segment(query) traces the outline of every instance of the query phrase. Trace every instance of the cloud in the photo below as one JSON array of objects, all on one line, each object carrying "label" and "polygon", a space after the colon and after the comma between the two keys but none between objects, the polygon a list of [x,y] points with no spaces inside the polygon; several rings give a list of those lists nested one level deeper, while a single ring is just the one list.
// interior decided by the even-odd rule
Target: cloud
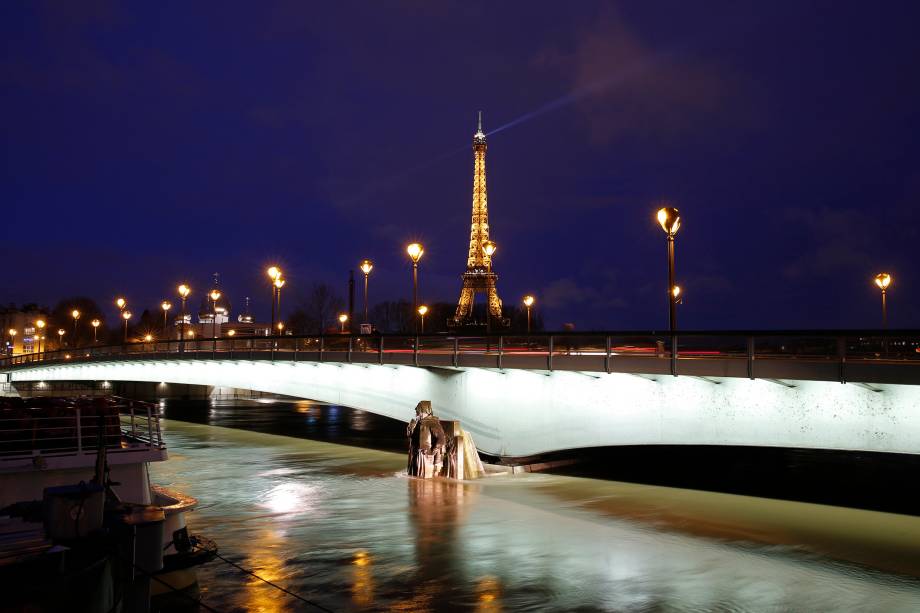
[{"label": "cloud", "polygon": [[571,80],[571,97],[584,122],[590,141],[596,144],[605,144],[628,133],[641,135],[646,138],[670,138],[698,127],[701,117],[723,117],[732,94],[726,69],[694,57],[680,46],[664,51],[654,49],[632,30],[615,11],[608,9],[578,36],[574,49],[567,51],[551,48],[543,50],[533,61],[536,67],[554,71]]}]

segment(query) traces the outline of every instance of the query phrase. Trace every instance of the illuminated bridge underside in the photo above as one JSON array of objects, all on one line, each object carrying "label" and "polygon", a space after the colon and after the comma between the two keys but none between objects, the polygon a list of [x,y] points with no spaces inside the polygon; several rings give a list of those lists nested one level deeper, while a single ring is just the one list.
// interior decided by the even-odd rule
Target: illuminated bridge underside
[{"label": "illuminated bridge underside", "polygon": [[653,379],[629,374],[451,368],[312,362],[281,363],[241,360],[135,360],[38,367],[12,370],[11,381],[143,381],[231,387],[277,393],[360,409],[408,422],[418,399],[431,399],[439,416],[460,420],[473,435],[480,450],[497,456],[518,457],[571,448],[628,445],[735,445],[920,453],[920,386],[889,384],[860,385],[821,381],[796,381],[794,387],[766,380],[658,376]]}]

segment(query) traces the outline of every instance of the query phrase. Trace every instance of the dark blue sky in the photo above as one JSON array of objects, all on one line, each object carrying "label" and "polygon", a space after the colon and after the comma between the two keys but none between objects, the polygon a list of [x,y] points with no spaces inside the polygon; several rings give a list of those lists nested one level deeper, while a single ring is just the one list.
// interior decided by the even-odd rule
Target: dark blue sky
[{"label": "dark blue sky", "polygon": [[278,262],[287,273],[286,306],[315,281],[335,282],[345,294],[348,271],[363,257],[373,258],[372,301],[410,296],[410,270],[402,247],[413,238],[425,243],[421,291],[424,301],[456,301],[468,245],[474,116],[482,108],[486,132],[515,123],[489,135],[489,202],[500,294],[507,305],[534,291],[549,326],[574,321],[578,328],[659,328],[666,325],[666,242],[652,215],[663,198],[679,206],[684,221],[677,242],[678,281],[686,290],[679,321],[684,328],[876,326],[880,300],[870,278],[881,269],[894,274],[889,316],[894,327],[920,326],[920,273],[915,255],[920,234],[920,42],[917,3],[812,2],[700,3],[341,2],[326,6],[303,3],[51,3],[22,1],[0,6],[1,218],[2,228],[0,301],[51,303],[63,295],[86,294],[103,303],[124,292],[137,310],[170,295],[181,279],[202,290],[216,270],[236,305],[251,294],[257,313],[267,316],[266,264]]}]

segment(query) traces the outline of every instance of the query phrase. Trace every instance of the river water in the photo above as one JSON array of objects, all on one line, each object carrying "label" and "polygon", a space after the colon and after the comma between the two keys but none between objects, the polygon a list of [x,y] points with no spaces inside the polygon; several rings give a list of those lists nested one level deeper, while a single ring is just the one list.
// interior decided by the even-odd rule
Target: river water
[{"label": "river water", "polygon": [[[152,481],[198,497],[201,507],[190,516],[190,529],[218,541],[222,554],[259,575],[331,610],[464,610],[487,611],[537,610],[684,611],[920,611],[920,536],[920,517],[548,474],[501,475],[465,483],[413,480],[404,475],[402,424],[365,413],[309,403],[239,403],[167,405],[163,424],[170,460],[150,465]],[[221,611],[310,611],[310,606],[216,559],[199,569],[202,601]]]}]

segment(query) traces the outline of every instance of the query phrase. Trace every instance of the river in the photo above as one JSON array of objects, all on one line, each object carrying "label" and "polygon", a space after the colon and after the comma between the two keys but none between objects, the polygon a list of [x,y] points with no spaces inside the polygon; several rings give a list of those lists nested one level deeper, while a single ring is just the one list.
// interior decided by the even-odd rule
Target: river
[{"label": "river", "polygon": [[[222,554],[259,575],[331,610],[631,611],[920,611],[920,548],[920,518],[891,513],[550,474],[501,475],[465,483],[414,480],[404,476],[402,424],[362,412],[304,402],[276,403],[231,402],[166,405],[163,423],[170,461],[150,464],[151,480],[198,497],[201,507],[190,516],[190,529],[216,540]],[[310,606],[216,559],[199,569],[203,602],[221,611],[310,611]]]}]

